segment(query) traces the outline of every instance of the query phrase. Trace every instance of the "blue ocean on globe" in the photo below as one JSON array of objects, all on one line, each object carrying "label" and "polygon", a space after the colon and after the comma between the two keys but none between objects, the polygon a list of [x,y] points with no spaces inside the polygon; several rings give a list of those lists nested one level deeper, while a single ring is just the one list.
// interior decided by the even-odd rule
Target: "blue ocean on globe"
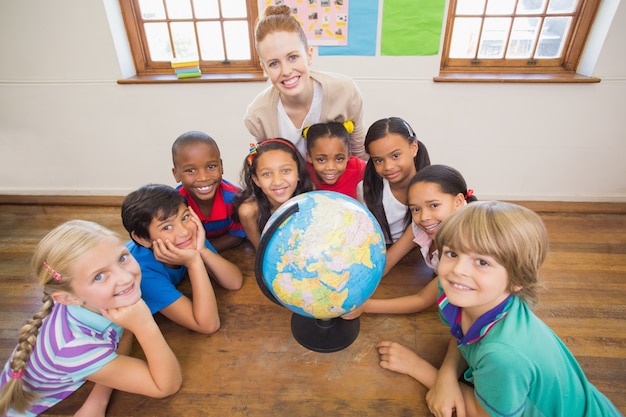
[{"label": "blue ocean on globe", "polygon": [[[382,231],[376,219],[363,204],[352,198],[332,191],[313,191],[298,195],[286,202],[270,217],[261,237],[262,242],[266,241],[267,245],[260,245],[262,260],[263,281],[269,290],[281,304],[296,314],[317,319],[329,319],[341,316],[360,306],[373,294],[379,283],[385,267],[386,249]],[[273,233],[268,238],[265,233]]]}]

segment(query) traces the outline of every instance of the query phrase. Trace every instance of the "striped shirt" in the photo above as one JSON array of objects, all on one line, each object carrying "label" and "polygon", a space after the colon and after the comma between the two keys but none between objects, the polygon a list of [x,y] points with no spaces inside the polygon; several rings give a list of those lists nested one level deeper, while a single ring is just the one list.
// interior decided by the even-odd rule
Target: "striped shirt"
[{"label": "striped shirt", "polygon": [[462,308],[449,303],[446,295],[441,286],[441,282],[438,282],[439,293],[437,301],[441,319],[446,325],[450,326],[450,332],[454,337],[458,339],[458,345],[467,345],[472,344],[484,338],[493,327],[508,314],[508,311],[512,304],[513,296],[510,294],[498,305],[481,316],[471,325],[466,334],[464,334],[461,325],[461,320]]},{"label": "striped shirt", "polygon": [[208,217],[203,215],[198,204],[181,184],[176,187],[180,194],[184,197],[186,202],[198,216],[203,224],[206,232],[206,238],[210,239],[228,234],[243,238],[247,237],[241,224],[233,220],[233,201],[240,191],[238,187],[223,179],[218,187],[215,194],[211,211]]},{"label": "striped shirt", "polygon": [[[50,314],[44,318],[34,348],[22,379],[25,388],[37,392],[39,397],[24,414],[11,409],[6,416],[35,416],[45,411],[70,395],[83,384],[88,376],[96,372],[117,357],[117,350],[122,332],[122,328],[100,315],[79,306],[71,305],[55,304]],[[0,376],[0,385],[4,386],[10,379],[10,357]]]}]

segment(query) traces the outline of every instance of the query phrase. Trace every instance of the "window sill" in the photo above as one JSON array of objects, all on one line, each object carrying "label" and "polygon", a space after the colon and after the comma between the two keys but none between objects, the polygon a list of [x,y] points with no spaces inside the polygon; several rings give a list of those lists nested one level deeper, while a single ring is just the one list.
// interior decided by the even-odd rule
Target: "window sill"
[{"label": "window sill", "polygon": [[162,84],[173,83],[177,84],[190,83],[207,83],[230,82],[264,82],[268,79],[263,74],[241,73],[227,73],[223,74],[203,74],[199,77],[194,78],[178,79],[175,74],[147,75],[138,75],[116,81],[119,84]]},{"label": "window sill", "polygon": [[525,74],[503,73],[475,73],[443,72],[432,79],[436,82],[457,82],[480,83],[598,83],[602,79],[595,77],[589,77],[574,73],[534,74],[529,73]]}]

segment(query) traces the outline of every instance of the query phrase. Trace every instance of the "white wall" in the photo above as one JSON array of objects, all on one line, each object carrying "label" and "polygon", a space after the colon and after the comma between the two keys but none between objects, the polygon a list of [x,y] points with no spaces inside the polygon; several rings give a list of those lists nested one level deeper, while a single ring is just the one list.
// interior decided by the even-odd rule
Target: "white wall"
[{"label": "white wall", "polygon": [[[147,182],[175,183],[171,174],[170,145],[177,136],[186,130],[203,130],[215,137],[220,146],[225,166],[225,177],[236,182],[251,138],[241,122],[246,106],[266,83],[234,83],[166,85],[117,85],[122,75],[105,9],[113,1],[55,0],[1,0],[0,5],[0,43],[2,54],[0,69],[0,194],[45,194],[122,195]],[[434,83],[431,78],[438,73],[439,57],[314,57],[313,68],[351,74],[363,91],[366,125],[382,117],[400,116],[408,120],[428,147],[433,163],[445,163],[460,169],[480,199],[491,198],[518,200],[582,201],[626,201],[626,57],[623,47],[626,37],[626,7],[617,0],[604,0],[604,8],[618,8],[595,65],[590,66],[593,75],[603,79],[599,84],[484,84]]]}]

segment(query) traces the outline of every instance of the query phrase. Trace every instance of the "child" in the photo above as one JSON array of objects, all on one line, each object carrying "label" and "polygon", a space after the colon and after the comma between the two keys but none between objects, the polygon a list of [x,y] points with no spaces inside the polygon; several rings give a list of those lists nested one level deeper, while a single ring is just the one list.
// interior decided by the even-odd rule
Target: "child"
[{"label": "child", "polygon": [[[173,321],[185,327],[200,333],[210,334],[218,330],[220,323],[214,291],[208,273],[223,287],[230,290],[237,290],[242,287],[243,278],[239,268],[219,255],[205,238],[205,231],[197,215],[186,205],[182,196],[173,188],[166,185],[148,184],[129,194],[123,201],[121,213],[123,225],[132,239],[127,246],[140,265],[143,277],[141,286],[143,298],[153,314],[159,312]],[[176,287],[185,275],[189,276],[192,292],[192,299],[182,294]]]},{"label": "child", "polygon": [[[461,207],[478,199],[473,194],[473,190],[467,188],[466,182],[460,172],[451,167],[443,165],[431,165],[419,171],[410,181],[408,195],[408,206],[413,220],[411,225],[393,245],[387,250],[384,276],[405,256],[417,245],[426,263],[436,274],[439,261],[439,254],[432,240],[443,221]],[[433,279],[421,290],[417,293],[412,295],[390,299],[369,299],[359,308],[342,318],[353,319],[364,313],[407,314],[421,311],[436,303],[437,295],[437,280]]]},{"label": "child", "polygon": [[207,237],[215,249],[219,252],[239,245],[245,238],[243,227],[232,219],[232,202],[234,198],[240,191],[239,187],[232,184],[222,178],[223,168],[219,149],[216,142],[207,134],[199,131],[189,131],[179,136],[172,145],[173,173],[175,180],[180,184],[177,188],[188,204],[202,221]]},{"label": "child", "polygon": [[349,149],[349,134],[353,129],[354,125],[350,120],[342,124],[337,122],[315,124],[304,130],[303,135],[306,140],[307,152],[306,156],[307,168],[316,190],[326,190],[339,192],[356,199],[356,192],[357,186],[363,179],[366,162],[354,156],[350,156]]},{"label": "child", "polygon": [[353,80],[343,75],[325,72],[309,71],[312,60],[312,49],[300,24],[291,14],[291,9],[285,5],[267,7],[262,18],[257,22],[255,30],[255,43],[262,67],[269,78],[272,84],[259,94],[248,107],[244,121],[246,129],[259,141],[269,138],[282,137],[292,141],[304,158],[306,147],[301,134],[303,127],[322,122],[353,120],[355,127],[350,136],[350,153],[366,160],[364,149],[363,103],[360,92]]},{"label": "child", "polygon": [[235,219],[241,222],[248,238],[256,250],[260,242],[261,233],[271,214],[289,199],[304,192],[313,191],[313,186],[307,171],[305,162],[302,156],[290,141],[280,138],[265,140],[257,144],[251,144],[249,155],[245,158],[242,174],[242,181],[245,185],[241,194],[235,199],[234,206],[236,215]]},{"label": "child", "polygon": [[382,229],[388,245],[396,242],[409,225],[410,219],[407,210],[407,194],[409,181],[418,171],[430,164],[428,152],[424,144],[419,141],[410,125],[403,119],[396,117],[392,117],[379,120],[373,123],[368,130],[365,141],[365,148],[370,157],[366,166],[362,188],[357,191],[360,201],[364,202],[378,221]]},{"label": "child", "polygon": [[[162,398],[175,393],[181,386],[182,376],[176,357],[166,342],[143,300],[140,292],[141,270],[117,234],[95,223],[77,220],[64,223],[50,232],[40,241],[32,261],[33,272],[43,286],[43,307],[21,328],[19,342],[0,377],[2,392],[0,399],[0,415],[15,416],[34,416],[44,412],[73,393],[88,380],[96,384],[76,415],[104,416],[113,389]],[[146,360],[129,357],[133,333],[143,350]]]},{"label": "child", "polygon": [[[470,204],[460,209],[446,220],[437,233],[435,243],[441,254],[438,272],[440,286],[438,302],[442,320],[450,327],[452,336],[447,354],[439,371],[429,363],[401,345],[387,341],[377,343],[381,367],[412,376],[430,390],[426,398],[429,408],[434,414],[449,416],[456,410],[457,415],[582,417],[619,416],[617,409],[586,378],[578,363],[564,344],[532,311],[530,306],[536,299],[537,273],[546,257],[548,246],[547,232],[539,216],[530,210],[510,203],[489,201]],[[463,384],[457,380],[463,371]]]}]

